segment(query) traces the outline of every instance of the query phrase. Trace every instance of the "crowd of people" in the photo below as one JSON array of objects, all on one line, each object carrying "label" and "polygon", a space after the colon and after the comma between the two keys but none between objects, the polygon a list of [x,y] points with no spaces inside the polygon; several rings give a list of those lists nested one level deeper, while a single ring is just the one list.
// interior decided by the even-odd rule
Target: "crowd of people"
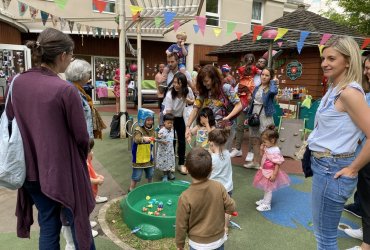
[{"label": "crowd of people", "polygon": [[[192,74],[186,71],[186,33],[178,33],[176,42],[166,50],[167,63],[160,63],[156,79],[160,111],[159,132],[155,132],[155,112],[141,107],[138,111],[138,125],[133,133],[131,182],[127,192],[132,191],[141,179],[143,171],[148,182],[152,182],[155,168],[162,172],[162,181],[174,180],[177,165],[179,173],[185,175],[190,174],[192,182],[189,188],[180,195],[176,219],[176,244],[178,249],[183,249],[188,236],[190,249],[224,249],[224,243],[227,239],[230,216],[236,214],[236,205],[232,197],[234,187],[231,157],[241,157],[245,126],[249,126],[249,144],[244,167],[257,169],[252,185],[264,191],[263,199],[256,201],[258,211],[268,211],[273,208],[272,192],[290,184],[289,176],[281,169],[284,159],[278,146],[279,134],[273,120],[275,96],[278,92],[278,80],[273,69],[268,68],[266,58],[259,58],[256,63],[254,54],[247,54],[241,61],[241,66],[237,68],[238,78],[233,77],[230,66],[226,64],[219,68],[213,65],[197,66]],[[13,98],[5,110],[9,117],[16,117],[23,138],[27,172],[25,184],[19,189],[16,214],[18,219],[17,232],[19,237],[29,237],[32,221],[32,205],[36,204],[39,214],[40,236],[39,243],[40,249],[59,249],[59,236],[61,229],[71,249],[95,249],[93,238],[96,234],[91,228],[97,223],[88,219],[95,203],[104,202],[108,199],[98,195],[98,186],[104,183],[104,177],[96,172],[92,165],[94,138],[102,138],[102,131],[105,126],[89,95],[83,90],[83,85],[91,79],[91,65],[85,61],[73,58],[74,43],[71,37],[51,28],[42,31],[37,40],[26,43],[32,52],[34,67],[18,76],[14,81]],[[311,152],[313,225],[318,249],[328,250],[337,249],[337,229],[343,209],[362,216],[362,228],[345,232],[363,240],[362,246],[354,249],[370,249],[370,206],[367,199],[369,195],[370,141],[365,140],[370,134],[370,96],[364,92],[370,88],[370,56],[362,64],[358,45],[352,38],[338,37],[326,44],[323,50],[321,66],[330,86],[323,98],[317,111],[314,129],[308,138],[308,147]],[[357,186],[355,204],[344,206]],[[186,156],[186,142],[192,148]],[[67,82],[58,75],[65,72]],[[366,83],[365,90],[361,85],[363,78]],[[154,143],[159,145],[154,155]]]}]

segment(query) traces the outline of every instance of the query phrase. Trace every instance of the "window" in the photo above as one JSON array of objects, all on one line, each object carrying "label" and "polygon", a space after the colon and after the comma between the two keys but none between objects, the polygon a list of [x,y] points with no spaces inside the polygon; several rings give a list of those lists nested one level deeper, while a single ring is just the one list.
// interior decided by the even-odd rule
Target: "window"
[{"label": "window", "polygon": [[262,21],[263,5],[262,1],[257,0],[253,0],[252,11],[252,18],[251,22],[254,23],[258,24],[262,24]]},{"label": "window", "polygon": [[[115,9],[116,0],[103,0],[107,2],[105,9],[104,8],[103,13],[109,13],[116,14]],[[94,3],[94,1],[92,1],[93,11],[94,12],[99,12]],[[99,1],[101,0],[97,0]]]},{"label": "window", "polygon": [[212,26],[219,26],[220,19],[220,15],[219,10],[220,12],[220,5],[219,7],[220,1],[218,0],[206,0],[206,14],[205,12],[207,19],[206,24]]}]

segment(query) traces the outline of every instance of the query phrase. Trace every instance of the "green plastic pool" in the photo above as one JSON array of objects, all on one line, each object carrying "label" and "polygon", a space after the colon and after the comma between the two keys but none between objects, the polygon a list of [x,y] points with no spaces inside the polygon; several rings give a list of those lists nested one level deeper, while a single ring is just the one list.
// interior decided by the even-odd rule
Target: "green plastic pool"
[{"label": "green plastic pool", "polygon": [[[175,231],[176,211],[178,199],[182,192],[189,187],[190,183],[183,181],[157,182],[139,186],[132,191],[121,201],[121,205],[123,220],[131,230],[137,229],[136,235],[141,238],[147,240],[153,240],[171,237],[175,237]],[[157,208],[161,208],[161,203],[163,206],[161,210]]]}]

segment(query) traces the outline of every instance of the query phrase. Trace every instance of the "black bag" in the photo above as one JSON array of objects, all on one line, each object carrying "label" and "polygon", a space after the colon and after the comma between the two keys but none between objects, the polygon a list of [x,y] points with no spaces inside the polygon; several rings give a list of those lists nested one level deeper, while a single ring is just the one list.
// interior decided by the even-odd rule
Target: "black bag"
[{"label": "black bag", "polygon": [[126,112],[120,112],[119,114],[115,114],[112,118],[112,120],[110,126],[111,127],[110,134],[110,138],[114,139],[119,138],[120,138],[120,119],[123,114],[125,114],[126,118],[126,122],[128,119],[128,113]]},{"label": "black bag", "polygon": [[311,168],[311,151],[308,146],[307,146],[304,154],[302,160],[301,158],[302,165],[302,169],[304,173],[305,177],[306,178],[314,176]]},{"label": "black bag", "polygon": [[258,113],[253,113],[253,114],[249,116],[248,121],[248,126],[252,127],[256,127],[260,126],[260,115],[262,111],[263,107],[263,104],[262,106],[259,113],[257,114]]}]

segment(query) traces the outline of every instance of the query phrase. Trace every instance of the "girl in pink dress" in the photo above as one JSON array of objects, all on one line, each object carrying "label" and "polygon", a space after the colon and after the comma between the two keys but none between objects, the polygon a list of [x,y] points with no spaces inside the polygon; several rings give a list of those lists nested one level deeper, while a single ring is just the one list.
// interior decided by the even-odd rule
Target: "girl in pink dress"
[{"label": "girl in pink dress", "polygon": [[288,176],[284,171],[280,170],[280,166],[284,161],[284,157],[283,157],[279,148],[277,145],[279,135],[274,125],[269,125],[266,129],[261,135],[262,143],[260,148],[262,157],[261,166],[262,166],[257,172],[254,178],[253,185],[257,188],[261,189],[265,191],[264,198],[256,202],[257,208],[255,208],[259,211],[267,211],[271,210],[272,192],[280,188],[288,186],[290,184],[290,180]]}]

